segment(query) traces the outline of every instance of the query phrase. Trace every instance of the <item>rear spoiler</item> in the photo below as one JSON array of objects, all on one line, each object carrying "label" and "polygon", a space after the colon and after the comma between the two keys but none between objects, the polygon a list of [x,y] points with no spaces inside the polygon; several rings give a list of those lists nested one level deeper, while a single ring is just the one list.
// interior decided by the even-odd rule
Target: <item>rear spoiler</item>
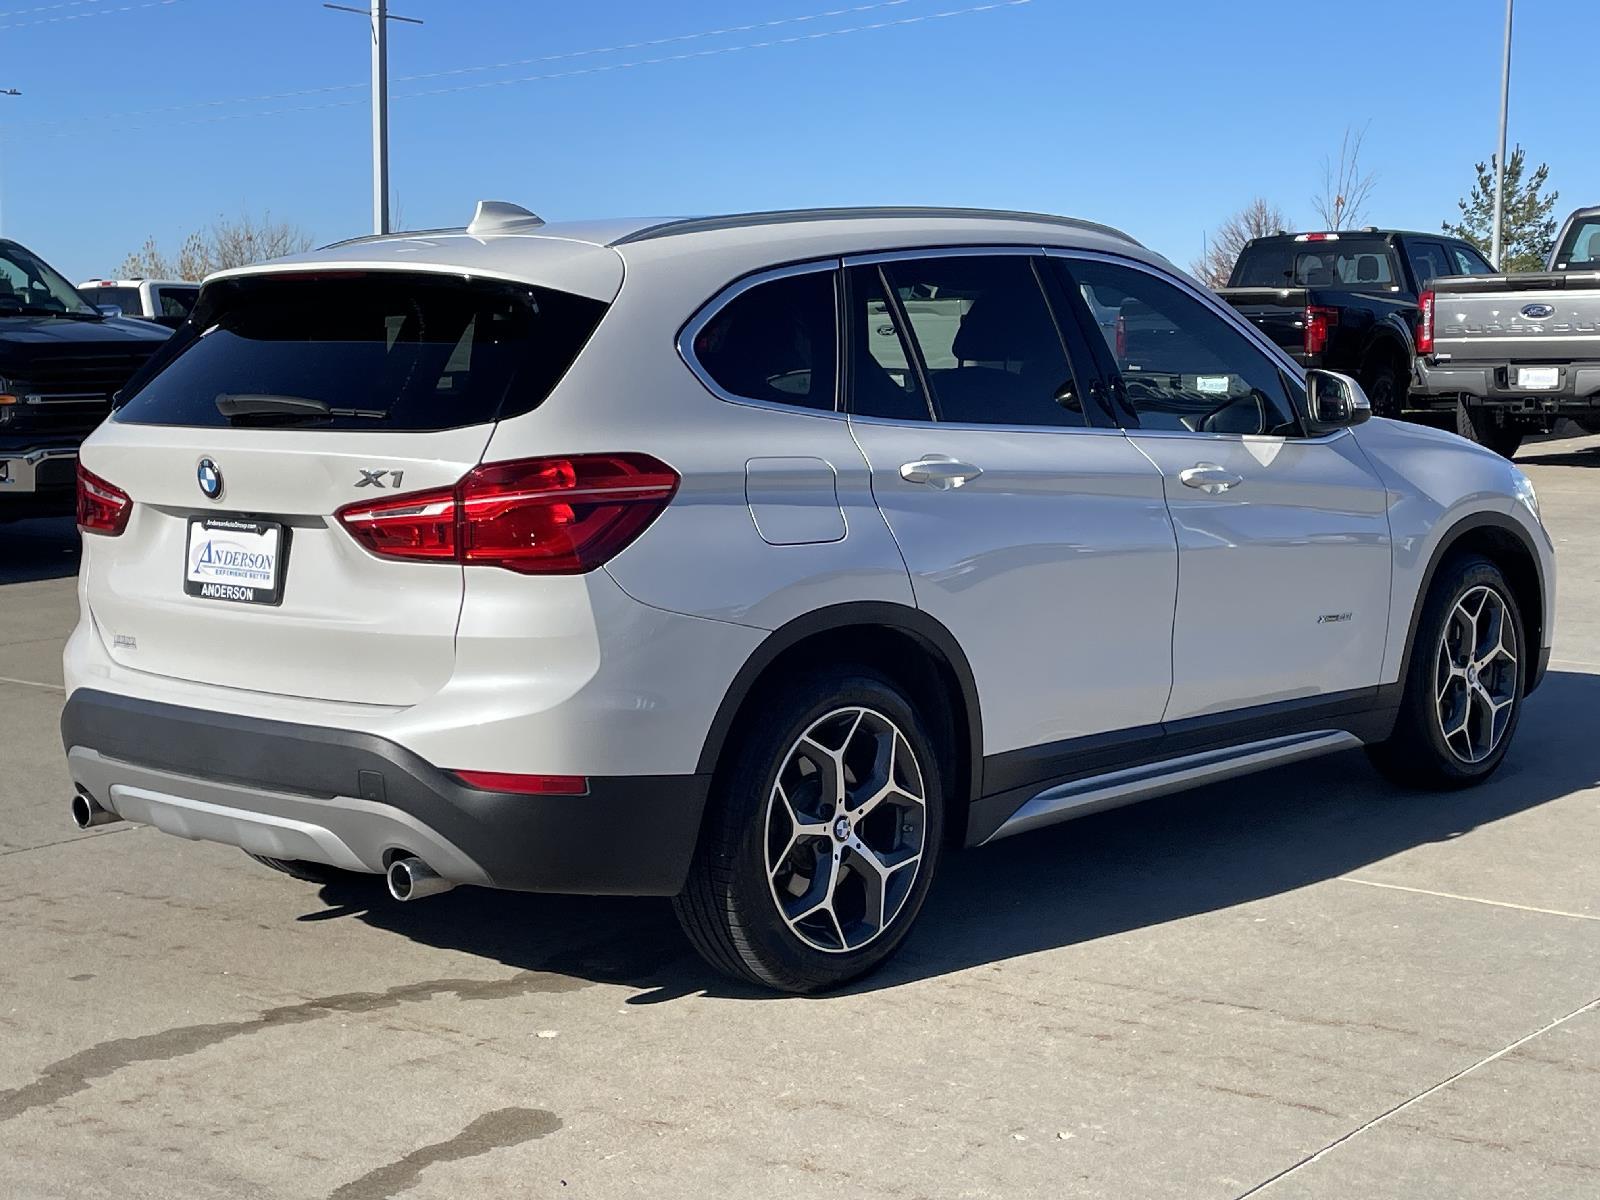
[{"label": "rear spoiler", "polygon": [[1600,290],[1600,270],[1511,273],[1436,277],[1426,285],[1429,290],[1458,295],[1530,290],[1570,290],[1589,289]]}]

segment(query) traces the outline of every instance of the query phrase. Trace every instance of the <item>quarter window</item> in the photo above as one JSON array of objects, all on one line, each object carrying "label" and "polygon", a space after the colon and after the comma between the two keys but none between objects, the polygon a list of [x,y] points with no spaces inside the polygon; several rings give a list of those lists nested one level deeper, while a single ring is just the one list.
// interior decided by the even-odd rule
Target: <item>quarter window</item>
[{"label": "quarter window", "polygon": [[1086,424],[1065,349],[1029,258],[1022,255],[957,256],[888,262],[882,267],[919,354],[938,420],[947,422],[1025,426],[1082,426]]},{"label": "quarter window", "polygon": [[759,283],[730,300],[694,337],[693,355],[712,380],[727,393],[747,399],[827,411],[835,409],[837,344],[833,271],[815,271]]},{"label": "quarter window", "polygon": [[1122,398],[1141,429],[1230,434],[1293,434],[1300,431],[1294,409],[1279,369],[1224,319],[1178,287],[1144,271],[1104,261],[1053,259],[1063,273],[1063,286],[1082,295],[1103,334],[1122,381]]}]

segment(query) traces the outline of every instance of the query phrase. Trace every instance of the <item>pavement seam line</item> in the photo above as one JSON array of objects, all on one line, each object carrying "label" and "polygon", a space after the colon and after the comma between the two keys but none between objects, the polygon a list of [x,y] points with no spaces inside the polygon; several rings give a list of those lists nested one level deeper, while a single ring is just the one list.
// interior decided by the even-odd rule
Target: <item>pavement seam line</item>
[{"label": "pavement seam line", "polygon": [[1366,886],[1450,899],[1547,915],[1552,915],[1582,920],[1600,921],[1600,915],[1573,912],[1520,904],[1513,902],[1490,899],[1366,879],[1350,876],[1339,876],[1338,881],[1360,884]]},{"label": "pavement seam line", "polygon": [[14,847],[0,851],[0,857],[6,857],[64,845],[79,843],[116,833],[127,832],[140,827],[135,825],[126,824],[117,828],[100,830],[94,833],[85,833],[79,836],[70,837],[33,846]]},{"label": "pavement seam line", "polygon": [[5,683],[64,693],[66,689],[61,685],[55,685],[29,680],[4,676],[0,676],[0,683]]},{"label": "pavement seam line", "polygon": [[1577,1017],[1600,1008],[1600,997],[1596,997],[1572,1011],[1519,1038],[1497,1051],[1460,1070],[1378,1115],[1239,1195],[1235,1200],[1245,1200],[1262,1192],[1291,1175],[1321,1159],[1339,1147],[1397,1115],[1404,1110],[1468,1075],[1496,1061],[1526,1044]]}]

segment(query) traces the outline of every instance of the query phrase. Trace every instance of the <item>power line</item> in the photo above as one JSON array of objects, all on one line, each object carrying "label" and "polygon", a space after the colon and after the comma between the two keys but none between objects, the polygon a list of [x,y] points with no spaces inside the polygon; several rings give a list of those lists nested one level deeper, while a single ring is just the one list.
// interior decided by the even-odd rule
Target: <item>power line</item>
[{"label": "power line", "polygon": [[[393,82],[408,83],[443,77],[595,56],[662,45],[679,43],[902,6],[913,0],[875,0],[875,2],[801,15],[614,45],[558,53],[493,64],[478,64],[395,77]],[[260,103],[365,89],[365,82],[318,86],[256,95],[199,101],[128,111],[111,115],[120,118],[150,116],[243,104]],[[76,125],[104,120],[104,114],[92,117],[70,118],[32,123],[28,128],[37,129]],[[104,0],[70,0],[71,3],[100,2]]]},{"label": "power line", "polygon": [[[85,12],[0,25],[0,30],[9,30],[84,20],[94,17],[106,16],[165,6],[177,3],[180,0],[145,0],[141,3],[128,4],[112,9],[96,9]],[[71,3],[57,6],[48,6],[35,10],[19,10],[23,12],[30,11],[46,11],[53,7],[70,7]]]},{"label": "power line", "polygon": [[82,6],[86,4],[101,3],[105,0],[58,0],[58,2],[29,8],[0,12],[0,19],[16,16],[30,15],[35,13],[53,11]]},{"label": "power line", "polygon": [[[576,77],[706,58],[751,50],[768,49],[860,33],[903,27],[934,21],[1019,7],[1030,4],[1035,0],[991,0],[971,6],[805,34],[630,61],[401,94],[393,98],[405,100],[490,88]],[[234,113],[162,123],[163,129],[287,115],[357,106],[367,102],[364,98],[285,107],[242,113]],[[121,114],[103,114],[95,119],[98,124],[119,118],[146,115],[143,111]],[[44,129],[46,124],[40,123],[27,128]]]}]

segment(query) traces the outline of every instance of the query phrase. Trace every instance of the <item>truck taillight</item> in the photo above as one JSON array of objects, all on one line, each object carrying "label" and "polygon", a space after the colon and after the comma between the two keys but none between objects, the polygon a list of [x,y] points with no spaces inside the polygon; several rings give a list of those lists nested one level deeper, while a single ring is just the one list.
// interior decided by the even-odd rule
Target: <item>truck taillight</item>
[{"label": "truck taillight", "polygon": [[1339,311],[1335,308],[1308,305],[1305,310],[1304,327],[1304,349],[1307,354],[1321,354],[1327,349],[1330,329],[1339,323]]},{"label": "truck taillight", "polygon": [[80,461],[76,470],[76,507],[78,528],[83,532],[115,537],[123,533],[128,523],[133,505],[130,497],[120,489],[84,468]]},{"label": "truck taillight", "polygon": [[538,458],[480,465],[453,486],[345,506],[334,515],[369,552],[384,558],[495,566],[525,574],[577,574],[593,570],[616,555],[658,517],[677,490],[679,475],[670,467],[643,453],[617,453]]},{"label": "truck taillight", "polygon": [[1415,339],[1416,351],[1420,354],[1431,354],[1434,350],[1435,297],[1433,290],[1422,291],[1419,297],[1419,315],[1416,328]]},{"label": "truck taillight", "polygon": [[1127,341],[1126,319],[1120,312],[1115,319],[1114,337],[1115,341],[1115,354],[1119,367],[1126,363]]}]

